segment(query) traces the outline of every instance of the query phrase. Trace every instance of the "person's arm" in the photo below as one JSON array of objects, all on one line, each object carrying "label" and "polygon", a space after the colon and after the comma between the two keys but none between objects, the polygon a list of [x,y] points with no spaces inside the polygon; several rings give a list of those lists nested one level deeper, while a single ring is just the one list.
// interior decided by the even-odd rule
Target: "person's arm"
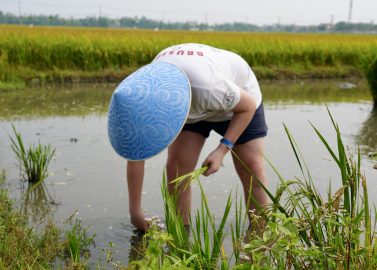
[{"label": "person's arm", "polygon": [[144,231],[148,229],[147,223],[145,220],[144,214],[141,206],[142,192],[144,173],[144,167],[145,161],[127,161],[127,179],[129,199],[129,210],[131,217],[131,223],[138,229]]},{"label": "person's arm", "polygon": [[[234,144],[246,128],[250,122],[256,110],[256,103],[253,97],[243,90],[241,90],[240,95],[240,100],[237,104],[233,109],[233,116],[228,128],[225,134],[224,133],[224,138],[228,140]],[[204,174],[206,177],[218,171],[222,164],[223,159],[225,155],[229,150],[223,143],[220,143],[214,151],[210,153],[203,163],[203,166],[210,166]]]}]

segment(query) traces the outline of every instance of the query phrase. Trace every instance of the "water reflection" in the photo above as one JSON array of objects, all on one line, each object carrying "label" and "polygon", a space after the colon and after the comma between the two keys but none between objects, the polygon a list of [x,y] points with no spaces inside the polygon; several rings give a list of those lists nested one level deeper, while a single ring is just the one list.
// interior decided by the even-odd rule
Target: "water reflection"
[{"label": "water reflection", "polygon": [[67,86],[59,88],[41,88],[43,89],[36,88],[24,90],[4,92],[0,93],[0,120],[19,119],[19,118],[26,119],[41,118],[53,116],[85,116],[89,114],[102,114],[107,112],[110,98],[115,88],[114,84],[91,84],[89,85]]},{"label": "water reflection", "polygon": [[146,240],[144,236],[146,235],[142,232],[137,230],[134,230],[130,239],[130,247],[128,259],[129,262],[141,260],[143,257],[145,250],[145,242]]},{"label": "water reflection", "polygon": [[293,82],[285,81],[261,82],[261,87],[263,94],[264,101],[269,103],[278,104],[320,104],[338,102],[349,102],[354,103],[372,100],[371,94],[368,88],[368,86],[365,80],[355,81],[354,80],[355,88],[351,89],[341,89],[339,86],[340,82],[336,82],[335,80],[319,80],[317,81],[310,80],[306,81],[297,81]]},{"label": "water reflection", "polygon": [[357,136],[357,141],[361,148],[364,154],[372,153],[377,152],[377,108],[375,107],[370,113],[366,121],[363,123],[361,128]]},{"label": "water reflection", "polygon": [[[82,85],[70,85],[58,88],[35,88],[17,91],[0,92],[0,120],[43,118],[53,116],[85,116],[91,114],[106,114],[111,96],[117,85],[115,84],[84,84]],[[354,82],[357,88],[351,89],[340,89],[337,82],[333,80],[326,81],[322,80],[319,81],[281,81],[261,82],[261,87],[265,101],[271,103],[287,103],[291,104],[341,102],[357,102],[371,100],[371,95],[365,80]]]},{"label": "water reflection", "polygon": [[44,183],[38,183],[36,184],[28,184],[26,190],[23,186],[21,194],[22,194],[21,201],[21,211],[25,216],[29,218],[29,222],[35,224],[43,220],[47,220],[52,217],[53,209],[56,203],[53,197],[49,192],[49,191]]}]

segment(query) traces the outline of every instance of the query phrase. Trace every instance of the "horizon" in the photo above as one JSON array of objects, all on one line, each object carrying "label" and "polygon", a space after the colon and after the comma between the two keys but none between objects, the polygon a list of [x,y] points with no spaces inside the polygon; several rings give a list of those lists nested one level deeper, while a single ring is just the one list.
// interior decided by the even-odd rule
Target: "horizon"
[{"label": "horizon", "polygon": [[276,0],[266,0],[262,3],[252,3],[246,0],[233,0],[233,4],[222,1],[209,0],[205,1],[193,0],[188,3],[169,0],[162,0],[157,3],[144,0],[135,1],[126,4],[119,0],[99,0],[95,1],[83,0],[69,0],[64,3],[53,0],[46,2],[34,2],[34,0],[13,1],[7,0],[0,0],[0,10],[4,13],[10,13],[16,16],[25,16],[34,15],[57,16],[67,19],[72,18],[76,19],[90,17],[105,17],[111,19],[118,19],[122,17],[142,17],[167,23],[186,22],[207,23],[208,25],[228,23],[245,23],[259,26],[268,25],[300,25],[298,26],[325,24],[335,24],[339,22],[375,24],[376,19],[377,1],[369,0],[333,0],[329,3],[325,0],[310,1],[286,0],[282,3]]}]

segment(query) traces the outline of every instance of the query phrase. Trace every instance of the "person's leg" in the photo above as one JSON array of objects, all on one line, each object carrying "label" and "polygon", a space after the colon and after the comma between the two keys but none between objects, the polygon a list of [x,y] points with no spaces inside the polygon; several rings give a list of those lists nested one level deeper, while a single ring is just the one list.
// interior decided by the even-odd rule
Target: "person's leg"
[{"label": "person's leg", "polygon": [[[264,157],[264,139],[265,138],[261,137],[256,139],[251,140],[243,144],[239,144],[235,146],[233,150],[240,159],[258,179],[262,182],[264,186],[267,186],[267,181],[265,172]],[[261,206],[265,206],[268,202],[267,195],[263,189],[255,179],[251,180],[251,174],[238,159],[238,158],[232,155],[235,168],[242,183],[244,191],[246,204],[249,203],[249,210],[256,210],[255,204],[250,200],[249,196],[250,186],[250,182],[252,182],[252,195]]]},{"label": "person's leg", "polygon": [[182,216],[184,224],[189,224],[189,215],[191,208],[191,186],[186,186],[184,182],[176,188],[174,183],[173,185],[171,181],[182,175],[186,174],[194,170],[198,160],[201,151],[205,141],[205,137],[198,133],[183,130],[178,136],[172,145],[168,148],[168,156],[166,168],[167,173],[168,187],[170,193],[177,192],[179,209]]},{"label": "person's leg", "polygon": [[146,231],[148,227],[145,219],[143,211],[141,207],[141,202],[144,173],[144,167],[145,161],[127,161],[127,179],[129,199],[129,210],[131,217],[131,222],[138,230]]}]

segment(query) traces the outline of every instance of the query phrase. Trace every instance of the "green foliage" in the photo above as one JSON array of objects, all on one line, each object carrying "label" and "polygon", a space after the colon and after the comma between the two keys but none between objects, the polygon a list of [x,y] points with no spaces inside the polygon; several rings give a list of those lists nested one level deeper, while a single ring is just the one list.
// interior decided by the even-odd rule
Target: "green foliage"
[{"label": "green foliage", "polygon": [[289,218],[280,213],[271,213],[269,216],[269,220],[264,230],[263,235],[254,234],[250,237],[251,241],[243,246],[243,251],[246,255],[244,261],[234,267],[233,269],[253,269],[257,270],[268,269],[311,269],[304,266],[312,267],[309,264],[316,265],[320,270],[321,261],[323,261],[325,254],[321,253],[317,247],[307,247],[300,241],[299,232],[300,221],[296,218]]},{"label": "green foliage", "polygon": [[[94,243],[93,237],[87,236],[87,229],[82,228],[81,224],[78,220],[73,224],[72,229],[65,232],[65,238],[62,237],[62,231],[49,219],[43,221],[44,226],[32,227],[28,226],[28,217],[16,208],[13,202],[9,197],[6,189],[0,187],[0,269],[4,270],[45,269],[62,269],[71,270],[87,269],[86,264],[80,261],[79,257],[88,255],[88,247]],[[64,264],[61,268],[57,268],[60,258],[64,258]]]},{"label": "green foliage", "polygon": [[370,88],[373,98],[375,105],[376,108],[377,106],[376,107],[377,102],[377,58],[368,66],[366,74],[369,84]]},{"label": "green foliage", "polygon": [[167,251],[167,247],[173,245],[172,238],[168,233],[160,231],[157,227],[152,227],[144,237],[144,243],[145,251],[143,259],[141,260],[131,262],[128,269],[143,270],[155,269],[168,270],[193,269],[188,267],[187,267],[196,256],[194,255],[184,255],[180,258],[175,256],[171,254]]},{"label": "green foliage", "polygon": [[[316,180],[311,174],[296,142],[287,127],[286,131],[301,172],[302,179],[286,180],[274,169],[280,180],[280,185],[273,201],[275,205],[272,209],[273,213],[278,213],[283,207],[286,218],[292,218],[296,225],[297,231],[304,253],[292,255],[288,253],[285,255],[286,261],[291,263],[296,270],[305,265],[305,269],[376,269],[377,244],[375,237],[375,223],[371,219],[372,215],[368,195],[365,177],[361,174],[360,153],[358,153],[355,161],[347,152],[342,141],[340,130],[329,112],[333,126],[336,132],[337,144],[337,149],[333,150],[318,130],[313,126],[315,131],[339,169],[341,186],[333,195],[329,190],[326,201],[315,187]],[[274,257],[273,253],[269,253],[274,264],[279,263],[278,257]],[[276,220],[271,219],[275,222],[282,223]],[[290,268],[277,268],[281,270]]]},{"label": "green foliage", "polygon": [[67,261],[71,264],[80,264],[81,257],[88,258],[90,255],[89,247],[95,244],[94,239],[95,235],[89,236],[88,233],[88,227],[83,228],[81,224],[81,220],[77,219],[73,219],[74,214],[66,221],[73,227],[69,230],[65,231],[65,237],[66,241],[65,250],[66,257],[70,259]]},{"label": "green foliage", "polygon": [[27,227],[27,219],[19,211],[15,210],[13,203],[10,199],[6,190],[2,188],[0,190],[0,269],[7,269],[11,270],[18,269],[51,269],[55,259],[60,253],[61,247],[60,236],[60,232],[56,226],[49,221],[44,228],[35,229]]},{"label": "green foliage", "polygon": [[25,147],[21,134],[17,131],[13,124],[12,127],[14,132],[15,138],[10,137],[11,143],[11,147],[16,156],[17,160],[18,160],[22,170],[24,179],[33,184],[41,183],[48,175],[47,169],[50,162],[54,155],[55,151],[50,145],[44,146],[40,144],[36,146],[30,145],[28,150]]},{"label": "green foliage", "polygon": [[182,259],[195,254],[189,267],[196,267],[202,269],[215,269],[220,262],[222,269],[228,269],[229,262],[225,255],[223,248],[223,243],[225,235],[225,224],[230,212],[231,206],[231,193],[229,196],[222,216],[219,224],[216,224],[215,218],[208,205],[207,199],[202,185],[198,178],[202,174],[207,170],[207,167],[203,167],[188,174],[178,178],[173,181],[176,186],[183,185],[188,185],[196,180],[199,185],[201,194],[201,208],[197,210],[191,221],[189,228],[185,228],[181,217],[179,213],[176,196],[178,191],[172,194],[169,193],[165,185],[162,186],[162,191],[165,204],[165,219],[167,227],[167,232],[172,237],[172,241],[169,246],[171,255]]}]

